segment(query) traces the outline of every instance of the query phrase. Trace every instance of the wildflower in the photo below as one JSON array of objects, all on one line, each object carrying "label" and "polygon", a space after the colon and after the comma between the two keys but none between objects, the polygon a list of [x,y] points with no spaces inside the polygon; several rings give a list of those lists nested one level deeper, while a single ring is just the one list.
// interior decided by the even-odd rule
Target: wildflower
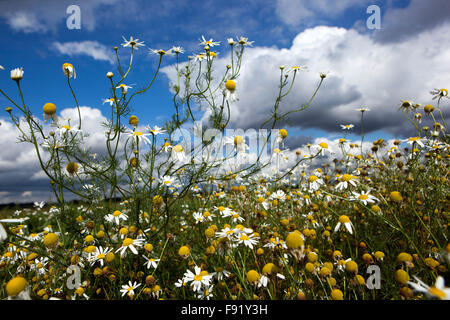
[{"label": "wildflower", "polygon": [[133,254],[137,255],[138,253],[137,248],[141,247],[144,241],[144,240],[139,238],[137,239],[125,238],[123,241],[122,246],[118,248],[115,252],[120,252],[121,257],[124,257],[126,254],[127,250],[130,250]]},{"label": "wildflower", "polygon": [[207,41],[204,37],[203,35],[202,37],[202,42],[201,40],[200,45],[202,45],[206,46],[211,47],[215,46],[220,45],[220,42],[214,42],[213,39],[211,39]]},{"label": "wildflower", "polygon": [[79,167],[77,163],[75,162],[69,162],[66,166],[66,171],[72,176],[78,172],[78,167]]},{"label": "wildflower", "polygon": [[190,286],[192,286],[194,291],[198,291],[199,292],[202,287],[203,286],[208,287],[212,278],[212,275],[206,274],[205,275],[199,267],[195,266],[194,269],[195,273],[194,274],[191,270],[187,270],[184,276],[183,281],[187,283],[190,283]]},{"label": "wildflower", "polygon": [[327,143],[323,142],[321,142],[321,144],[320,142],[318,146],[319,148],[319,154],[323,156],[324,156],[326,152],[331,153],[331,152]]},{"label": "wildflower", "polygon": [[357,185],[357,177],[349,174],[342,174],[344,175],[340,176],[340,182],[336,185],[336,189],[339,190],[347,189],[350,185],[354,186],[355,188]]},{"label": "wildflower", "polygon": [[171,49],[170,49],[166,51],[162,49],[149,49],[151,53],[152,52],[153,53],[161,56],[166,55],[172,55]]},{"label": "wildflower", "polygon": [[59,239],[59,236],[55,233],[49,233],[45,235],[43,239],[43,242],[46,247],[49,248],[55,247],[58,243]]},{"label": "wildflower", "polygon": [[182,47],[178,46],[175,46],[173,47],[169,50],[175,53],[175,54],[179,54],[184,53],[184,49]]},{"label": "wildflower", "polygon": [[124,47],[131,47],[133,49],[139,50],[137,49],[141,46],[145,46],[143,41],[139,42],[139,39],[133,39],[132,35],[130,38],[130,40],[127,40],[124,36],[123,38],[125,42],[121,45]]},{"label": "wildflower", "polygon": [[338,222],[334,230],[334,232],[337,232],[341,227],[341,225],[344,225],[348,232],[351,234],[353,233],[353,225],[348,216],[344,215],[341,215],[339,218]]},{"label": "wildflower", "polygon": [[111,107],[113,105],[115,100],[113,99],[115,98],[110,98],[108,99],[103,99],[103,104],[108,103],[110,104]]},{"label": "wildflower", "polygon": [[287,237],[286,238],[286,244],[289,249],[295,249],[303,247],[304,244],[302,235],[298,232],[294,231],[294,232],[289,233]]},{"label": "wildflower", "polygon": [[199,295],[196,297],[199,299],[206,299],[208,300],[213,297],[213,293],[212,292],[214,285],[209,286],[209,287],[199,291]]},{"label": "wildflower", "polygon": [[362,113],[367,112],[365,111],[370,111],[370,109],[365,107],[363,107],[356,109],[356,110]]},{"label": "wildflower", "polygon": [[217,279],[218,281],[222,281],[224,278],[228,278],[229,277],[231,273],[230,272],[225,270],[221,267],[218,267],[215,272],[214,271],[211,275]]},{"label": "wildflower", "polygon": [[145,256],[144,255],[144,259],[148,260],[144,263],[144,267],[146,265],[148,269],[152,268],[152,266],[155,270],[156,269],[159,261],[160,261],[160,259],[148,258]]},{"label": "wildflower", "polygon": [[390,193],[390,199],[393,201],[398,203],[402,202],[403,198],[400,192],[396,191],[394,191]]},{"label": "wildflower", "polygon": [[152,134],[156,136],[156,135],[161,134],[167,131],[155,125],[154,128],[152,128],[148,127],[148,131]]},{"label": "wildflower", "polygon": [[135,281],[133,284],[130,280],[128,284],[129,285],[122,285],[122,289],[119,291],[122,293],[122,297],[126,295],[127,295],[131,298],[135,297],[134,296],[134,290],[138,288],[141,284],[139,282],[139,284]]},{"label": "wildflower", "polygon": [[22,67],[20,68],[16,68],[12,70],[11,69],[10,75],[11,79],[15,81],[18,81],[22,79],[23,77],[24,72]]},{"label": "wildflower", "polygon": [[118,225],[122,224],[121,223],[121,221],[126,221],[128,218],[128,216],[120,211],[118,210],[117,210],[110,214],[105,217],[107,221],[111,222],[113,221]]},{"label": "wildflower", "polygon": [[151,142],[149,138],[147,136],[151,135],[149,134],[145,134],[139,131],[135,131],[129,130],[127,133],[129,137],[136,137],[136,139],[138,142],[142,142],[146,143],[151,144]]},{"label": "wildflower", "polygon": [[236,239],[234,240],[239,244],[243,244],[251,249],[253,249],[253,245],[256,245],[258,242],[259,237],[256,237],[253,233],[249,235],[243,233],[239,235],[238,235]]},{"label": "wildflower", "polygon": [[438,89],[434,88],[436,89],[433,90],[429,92],[433,95],[433,97],[432,99],[434,100],[438,98],[440,99],[445,97],[446,98],[450,99],[450,97],[448,95],[448,90],[444,88]]},{"label": "wildflower", "polygon": [[321,185],[325,184],[324,183],[324,181],[320,178],[315,175],[311,175],[308,179],[309,186],[311,191],[315,191],[319,189]]},{"label": "wildflower", "polygon": [[193,217],[196,222],[196,224],[200,223],[204,221],[204,217],[202,213],[196,212],[194,212],[193,215]]},{"label": "wildflower", "polygon": [[255,270],[251,270],[247,272],[246,276],[247,280],[251,283],[255,283],[259,281],[261,277],[259,273]]},{"label": "wildflower", "polygon": [[56,111],[57,110],[56,105],[55,105],[52,103],[47,103],[43,105],[44,119],[46,123],[49,119],[51,119],[55,122],[57,122]]},{"label": "wildflower", "polygon": [[355,126],[352,124],[349,124],[345,125],[340,125],[343,130],[350,130]]},{"label": "wildflower", "polygon": [[184,151],[183,147],[179,144],[172,148],[172,154],[178,161],[182,162],[187,159],[187,155],[184,152]]},{"label": "wildflower", "polygon": [[234,80],[233,80],[230,79],[225,82],[225,89],[224,91],[225,99],[231,102],[239,100],[239,99],[235,91],[236,91],[236,84]]},{"label": "wildflower", "polygon": [[173,184],[175,180],[175,178],[170,176],[164,176],[160,178],[160,182],[165,186],[169,186]]},{"label": "wildflower", "polygon": [[26,289],[28,284],[25,278],[21,277],[22,276],[18,276],[8,281],[6,285],[6,292],[8,296],[8,299],[29,300],[31,299],[29,295],[29,293]]},{"label": "wildflower", "polygon": [[354,192],[354,195],[350,197],[349,196],[349,200],[354,201],[360,201],[365,205],[367,205],[369,203],[376,203],[374,202],[379,200],[378,199],[372,195],[371,196],[368,192],[366,193],[365,191],[361,191],[361,193]]},{"label": "wildflower", "polygon": [[248,38],[241,36],[237,41],[240,45],[247,46],[247,45],[250,46],[252,45],[254,41],[248,41]]},{"label": "wildflower", "polygon": [[97,247],[95,251],[90,253],[87,259],[91,264],[91,266],[95,264],[97,261],[103,267],[106,256],[112,251],[112,248],[104,248],[100,246],[101,247]]},{"label": "wildflower", "polygon": [[422,139],[419,137],[411,137],[402,141],[408,142],[407,143],[412,145],[416,143],[423,148],[424,146],[423,139]]},{"label": "wildflower", "polygon": [[133,88],[130,86],[128,86],[124,84],[121,84],[115,88],[118,89],[120,88],[122,90],[122,94],[125,95],[127,94],[127,90]]},{"label": "wildflower", "polygon": [[63,72],[66,77],[70,78],[74,77],[75,80],[76,78],[76,73],[73,65],[69,63],[64,63],[62,66],[62,68]]},{"label": "wildflower", "polygon": [[416,283],[407,281],[409,282],[406,283],[412,286],[415,291],[417,291],[422,292],[431,297],[436,297],[443,300],[450,300],[450,288],[446,287],[445,286],[444,279],[442,276],[438,276],[434,285],[434,286],[431,287],[427,285],[419,279],[418,278],[414,276]]}]

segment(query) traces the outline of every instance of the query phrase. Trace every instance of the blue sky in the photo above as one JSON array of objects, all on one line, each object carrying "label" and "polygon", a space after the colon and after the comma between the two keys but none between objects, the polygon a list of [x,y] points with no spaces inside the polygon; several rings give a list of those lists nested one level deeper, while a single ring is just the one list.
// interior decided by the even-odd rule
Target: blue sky
[{"label": "blue sky", "polygon": [[[81,11],[81,30],[69,30],[66,26],[66,20],[69,16],[65,11],[66,6],[54,6],[50,0],[48,8],[29,10],[19,1],[9,1],[15,11],[24,9],[31,15],[36,15],[40,25],[39,14],[43,15],[42,20],[48,15],[54,16],[54,23],[45,26],[46,30],[29,31],[29,27],[13,28],[6,18],[0,20],[0,41],[8,46],[0,52],[0,63],[7,69],[23,66],[26,80],[22,82],[27,101],[31,106],[33,112],[40,113],[42,105],[47,102],[53,102],[61,108],[75,107],[61,69],[62,62],[70,62],[75,65],[78,77],[73,85],[81,104],[102,109],[102,99],[108,97],[109,84],[104,76],[107,71],[116,71],[115,66],[107,61],[98,60],[85,55],[68,56],[54,50],[54,43],[96,41],[106,46],[112,52],[112,47],[123,43],[122,36],[128,37],[133,36],[145,41],[147,46],[136,52],[136,68],[130,76],[128,83],[142,85],[148,78],[148,73],[153,71],[158,60],[156,56],[149,54],[148,48],[169,48],[174,45],[179,45],[186,49],[184,58],[200,49],[199,40],[202,34],[208,38],[212,37],[225,44],[226,38],[243,35],[254,41],[254,46],[274,46],[281,48],[289,45],[294,36],[306,28],[321,24],[351,28],[355,22],[368,16],[365,12],[366,6],[350,6],[342,12],[312,19],[306,19],[295,25],[285,24],[275,12],[275,4],[264,1],[250,1],[243,7],[241,1],[202,1],[196,5],[189,1],[172,1],[172,5],[153,3],[148,6],[151,1],[114,1],[110,4],[99,2],[98,7],[83,1],[70,1],[70,4],[79,4]],[[165,118],[171,114],[171,94],[168,89],[168,78],[161,74],[147,96],[136,99],[134,106],[142,121],[162,125]],[[13,82],[6,82],[1,85],[8,92],[16,93]],[[390,6],[403,7],[409,1],[396,1]],[[123,62],[127,61],[128,50],[121,48]],[[384,1],[375,1],[383,9],[390,5]],[[140,5],[145,6],[145,18],[136,7]],[[228,54],[228,46],[222,45],[218,51]],[[174,60],[171,56],[164,60],[163,65],[171,64]],[[316,135],[322,132],[309,129],[307,135]],[[7,103],[5,97],[0,97],[0,103]],[[85,16],[85,5],[89,11],[89,16]]]},{"label": "blue sky", "polygon": [[[279,66],[307,65],[308,72],[300,74],[293,92],[286,100],[284,107],[305,103],[317,83],[319,72],[330,72],[310,109],[292,118],[286,125],[289,131],[288,145],[291,149],[320,137],[336,139],[344,135],[338,124],[355,123],[355,131],[346,138],[359,141],[359,114],[355,109],[365,106],[372,110],[365,115],[366,141],[404,137],[415,133],[397,110],[402,100],[411,100],[422,104],[431,103],[430,89],[450,86],[450,76],[442,67],[450,64],[450,2],[446,0],[386,0],[382,1],[362,0],[273,0],[225,1],[209,1],[77,0],[9,0],[0,2],[0,40],[3,45],[0,55],[0,65],[6,69],[0,72],[0,88],[17,100],[17,89],[9,77],[9,70],[22,66],[25,72],[21,83],[27,103],[35,115],[41,116],[43,103],[54,102],[60,110],[75,107],[74,102],[61,69],[62,63],[69,62],[75,66],[78,78],[71,81],[80,105],[89,107],[100,118],[108,115],[108,108],[101,102],[109,96],[109,83],[104,74],[109,71],[117,72],[112,48],[118,45],[122,63],[127,63],[129,49],[121,46],[124,37],[132,36],[145,42],[145,46],[136,51],[135,66],[126,83],[136,89],[148,82],[156,68],[159,57],[149,53],[149,49],[168,49],[174,46],[182,46],[186,52],[180,56],[182,60],[202,49],[199,43],[202,35],[220,42],[218,66],[226,64],[229,52],[226,38],[244,36],[255,43],[246,52],[241,76],[237,81],[240,100],[233,105],[231,125],[237,128],[256,128],[270,108],[276,89]],[[28,162],[31,152],[22,144],[12,145],[11,140],[15,135],[3,109],[11,104],[0,95],[0,148],[11,148],[9,153],[0,154],[0,180],[7,182],[0,186],[0,202],[21,200],[19,195],[31,188],[37,197],[45,198],[46,194],[37,192],[46,180],[39,178],[38,167]],[[164,57],[162,70],[153,86],[146,95],[137,97],[132,105],[133,113],[139,116],[141,123],[162,126],[172,113],[170,82],[175,75],[170,69],[175,57]],[[81,30],[68,30],[66,8],[72,4],[79,5],[81,12]],[[381,30],[369,30],[366,26],[368,5],[378,5],[381,11]],[[21,158],[29,169],[18,172],[13,165]],[[450,116],[447,108],[443,111],[446,118]],[[29,176],[38,177],[28,181]]]}]

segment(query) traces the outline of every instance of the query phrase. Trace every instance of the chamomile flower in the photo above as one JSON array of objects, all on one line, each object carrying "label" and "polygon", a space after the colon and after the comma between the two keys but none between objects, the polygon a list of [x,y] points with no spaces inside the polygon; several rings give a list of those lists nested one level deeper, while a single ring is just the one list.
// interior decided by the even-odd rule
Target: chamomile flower
[{"label": "chamomile flower", "polygon": [[325,156],[326,152],[327,153],[331,154],[331,152],[329,148],[329,146],[326,142],[322,142],[318,144],[318,151],[320,155]]},{"label": "chamomile flower", "polygon": [[448,95],[448,90],[444,88],[438,89],[434,88],[436,89],[433,90],[429,92],[433,95],[433,98],[431,99],[436,100],[434,99],[440,98],[438,99],[445,98],[450,99],[450,97]]},{"label": "chamomile flower", "polygon": [[204,36],[202,36],[202,42],[201,40],[200,45],[207,46],[211,47],[220,45],[220,42],[214,42],[212,38],[210,40],[206,40]]},{"label": "chamomile flower", "polygon": [[171,49],[167,50],[168,51],[161,49],[149,49],[150,52],[161,56],[166,55],[172,55],[172,53]]},{"label": "chamomile flower", "polygon": [[191,287],[192,285],[193,290],[197,292],[200,292],[201,288],[204,287],[208,287],[212,278],[212,275],[203,273],[200,267],[195,266],[194,268],[194,272],[190,271],[192,270],[187,270],[184,276],[183,281],[189,284],[189,282]]},{"label": "chamomile flower", "polygon": [[118,210],[117,210],[110,214],[105,217],[105,219],[109,222],[114,222],[118,225],[122,224],[121,223],[121,221],[126,221],[128,220],[128,216],[124,213]]},{"label": "chamomile flower", "polygon": [[349,124],[345,125],[340,125],[341,127],[341,129],[346,130],[350,130],[355,126],[352,124]]},{"label": "chamomile flower", "polygon": [[76,74],[75,69],[73,65],[69,63],[65,63],[62,65],[62,69],[65,76],[69,78],[69,79],[73,77],[75,80],[76,78]]},{"label": "chamomile flower", "polygon": [[199,291],[199,295],[196,297],[199,299],[204,299],[208,300],[213,297],[213,289],[214,285],[212,285],[207,288],[203,288],[205,289]]},{"label": "chamomile flower", "polygon": [[350,186],[351,185],[355,187],[357,186],[357,177],[349,174],[344,174],[338,178],[340,182],[334,187],[338,190],[341,190],[349,188]]},{"label": "chamomile flower", "polygon": [[12,70],[11,69],[10,75],[11,79],[15,81],[18,81],[22,79],[23,77],[24,72],[22,67],[20,68],[16,68]]},{"label": "chamomile flower", "polygon": [[255,236],[252,232],[252,234],[239,233],[241,234],[236,234],[236,238],[233,240],[238,244],[243,244],[251,249],[253,249],[253,246],[257,244],[259,239],[259,237]]},{"label": "chamomile flower", "polygon": [[179,46],[174,46],[170,49],[173,53],[178,54],[180,54],[185,52],[183,48]]},{"label": "chamomile flower", "polygon": [[89,253],[87,260],[91,263],[91,266],[95,264],[97,261],[103,268],[105,258],[108,253],[112,251],[112,248],[104,248],[100,246],[96,248],[97,249],[93,252]]},{"label": "chamomile flower", "polygon": [[236,82],[233,80],[229,79],[225,82],[224,87],[223,93],[224,95],[226,100],[231,102],[238,101],[239,99],[237,94],[236,93]]},{"label": "chamomile flower", "polygon": [[245,37],[242,36],[237,39],[238,44],[245,46],[250,46],[252,45],[254,41],[248,41],[248,39],[249,38]]},{"label": "chamomile flower", "polygon": [[450,288],[446,287],[445,286],[444,279],[442,276],[438,276],[434,285],[434,286],[431,287],[427,285],[422,281],[415,276],[414,275],[414,280],[415,278],[416,282],[411,282],[409,281],[406,283],[413,287],[414,290],[417,291],[422,292],[431,297],[436,297],[442,300],[450,300]]},{"label": "chamomile flower", "polygon": [[348,216],[344,215],[341,215],[339,218],[338,222],[334,230],[334,232],[336,232],[341,229],[342,224],[350,234],[353,234],[353,225]]},{"label": "chamomile flower", "polygon": [[158,126],[155,125],[153,128],[149,127],[147,128],[150,133],[154,135],[162,134],[163,133],[167,131],[163,129]]},{"label": "chamomile flower", "polygon": [[230,272],[226,270],[221,267],[218,267],[215,272],[214,272],[210,274],[218,280],[218,281],[222,281],[224,278],[228,278],[231,274]]},{"label": "chamomile flower", "polygon": [[408,142],[407,143],[412,145],[416,143],[417,144],[423,148],[425,146],[423,141],[424,140],[419,137],[411,137],[402,141]]},{"label": "chamomile flower", "polygon": [[167,186],[167,187],[172,185],[175,181],[175,178],[171,176],[164,176],[160,178],[160,181],[162,185]]},{"label": "chamomile flower", "polygon": [[321,185],[325,184],[324,183],[323,179],[319,178],[317,175],[310,175],[308,179],[308,182],[310,191],[315,191],[319,189]]},{"label": "chamomile flower", "polygon": [[130,89],[133,87],[124,84],[120,84],[120,85],[116,87],[116,89],[120,89],[122,90],[122,94],[125,94],[123,95],[127,94],[128,89]]},{"label": "chamomile flower", "polygon": [[179,144],[172,147],[172,156],[177,160],[180,162],[182,162],[186,160],[187,158],[187,156],[184,151],[183,147]]},{"label": "chamomile flower", "polygon": [[108,99],[103,99],[103,104],[108,103],[109,103],[111,107],[114,103],[114,98],[110,98]]},{"label": "chamomile flower", "polygon": [[144,41],[139,42],[139,39],[135,39],[131,36],[129,40],[127,40],[124,36],[123,39],[125,42],[121,45],[124,47],[130,47],[133,49],[139,50],[138,49],[139,47],[144,46],[145,46]]},{"label": "chamomile flower", "polygon": [[149,138],[147,137],[151,134],[146,134],[140,131],[133,131],[129,129],[127,132],[128,137],[131,138],[135,137],[138,142],[140,143],[142,142],[146,144],[151,144],[151,142]]},{"label": "chamomile flower", "polygon": [[134,297],[135,292],[133,291],[138,288],[141,284],[136,282],[136,280],[133,284],[130,280],[129,283],[125,285],[122,285],[122,289],[119,291],[122,293],[122,297],[126,295],[127,295],[131,298]]},{"label": "chamomile flower", "polygon": [[205,220],[205,218],[202,213],[198,212],[194,212],[193,214],[193,218],[194,218],[196,224],[201,223]]},{"label": "chamomile flower", "polygon": [[153,268],[156,269],[160,260],[161,259],[148,258],[145,256],[143,256],[146,261],[144,264],[144,266],[147,266],[147,269]]},{"label": "chamomile flower", "polygon": [[125,238],[122,243],[122,246],[118,248],[115,252],[120,252],[121,257],[123,257],[126,255],[127,251],[131,251],[132,253],[136,255],[138,254],[138,250],[136,249],[140,248],[145,240],[141,238],[134,239],[130,238]]},{"label": "chamomile flower", "polygon": [[374,203],[379,200],[374,196],[369,194],[369,192],[361,191],[361,193],[355,192],[354,192],[352,196],[349,197],[349,200],[354,201],[359,201],[366,205],[369,203]]}]

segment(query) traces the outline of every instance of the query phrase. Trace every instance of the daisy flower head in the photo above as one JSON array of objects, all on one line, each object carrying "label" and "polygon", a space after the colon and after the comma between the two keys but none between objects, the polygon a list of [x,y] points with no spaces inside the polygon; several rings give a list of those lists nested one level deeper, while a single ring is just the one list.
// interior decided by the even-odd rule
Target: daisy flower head
[{"label": "daisy flower head", "polygon": [[423,142],[423,139],[419,137],[410,137],[410,138],[403,140],[405,142],[412,145],[417,144],[423,148],[425,146]]},{"label": "daisy flower head", "polygon": [[76,79],[76,73],[73,65],[69,63],[65,63],[62,65],[62,69],[65,76],[69,78],[70,78],[74,77],[72,78]]},{"label": "daisy flower head", "polygon": [[200,45],[207,46],[211,47],[220,45],[220,42],[214,42],[212,38],[210,40],[206,40],[204,36],[202,34],[202,42],[201,40]]},{"label": "daisy flower head", "polygon": [[10,75],[11,79],[15,81],[18,81],[22,79],[23,77],[24,72],[22,67],[20,68],[16,68],[12,70],[11,69]]},{"label": "daisy flower head", "polygon": [[160,127],[156,125],[153,128],[149,127],[148,126],[148,130],[151,134],[155,135],[162,134],[166,132],[166,130],[165,130]]},{"label": "daisy flower head", "polygon": [[190,271],[192,270],[187,270],[184,276],[183,281],[190,284],[194,291],[199,292],[202,288],[203,287],[209,287],[212,276],[206,272],[202,271],[200,267],[195,266],[194,268],[194,272]]},{"label": "daisy flower head", "polygon": [[205,218],[202,213],[198,212],[194,212],[193,214],[193,218],[194,218],[196,224],[201,223],[205,220]]},{"label": "daisy flower head", "polygon": [[105,217],[108,222],[114,222],[118,225],[122,224],[121,223],[121,221],[127,221],[128,217],[126,214],[118,210],[117,210],[110,214]]},{"label": "daisy flower head", "polygon": [[417,282],[411,282],[409,281],[406,283],[413,287],[414,290],[417,291],[425,293],[428,296],[432,297],[436,297],[442,300],[450,300],[450,288],[446,287],[445,286],[444,279],[442,276],[438,276],[434,285],[434,286],[431,287],[426,284],[415,276],[414,277],[416,281]]},{"label": "daisy flower head", "polygon": [[169,50],[171,51],[177,55],[185,52],[183,48],[180,46],[174,46]]},{"label": "daisy flower head", "polygon": [[124,95],[127,94],[127,90],[132,88],[133,87],[124,84],[120,84],[120,85],[116,87],[116,89],[120,89],[122,90],[122,94]]},{"label": "daisy flower head", "polygon": [[108,103],[109,103],[111,107],[114,103],[114,98],[110,98],[108,99],[103,99],[103,104]]},{"label": "daisy flower head", "polygon": [[51,103],[45,103],[43,107],[43,114],[45,122],[49,122],[47,121],[51,119],[56,123],[58,120],[58,119],[56,115],[57,108],[55,104]]},{"label": "daisy flower head", "polygon": [[252,46],[252,45],[254,41],[248,41],[248,39],[249,38],[245,37],[242,36],[237,39],[238,44],[242,45],[243,46]]},{"label": "daisy flower head", "polygon": [[325,184],[324,183],[323,179],[320,178],[316,175],[310,175],[308,179],[309,187],[311,191],[315,191],[319,189],[321,185]]},{"label": "daisy flower head", "polygon": [[87,259],[91,264],[91,266],[95,264],[97,261],[103,268],[105,258],[108,253],[112,251],[112,248],[104,248],[100,246],[101,247],[97,247],[96,250],[90,253],[89,254]]},{"label": "daisy flower head", "polygon": [[357,183],[357,177],[349,174],[344,174],[338,178],[340,182],[336,185],[336,189],[339,190],[341,190],[349,188],[350,186],[351,185],[355,187],[356,187]]},{"label": "daisy flower head", "polygon": [[147,261],[144,264],[144,266],[147,266],[147,269],[153,268],[156,269],[160,260],[161,259],[147,258],[145,255],[144,258]]},{"label": "daisy flower head", "polygon": [[121,45],[124,47],[130,47],[133,49],[139,50],[138,49],[139,47],[144,46],[145,46],[144,41],[139,42],[139,39],[135,39],[131,36],[129,40],[128,40],[124,37],[123,36],[124,43]]},{"label": "daisy flower head", "polygon": [[307,67],[305,66],[293,66],[288,69],[287,73],[294,72],[292,73],[296,73],[300,71],[306,71],[307,69]]},{"label": "daisy flower head", "polygon": [[178,144],[172,147],[172,156],[176,158],[175,159],[181,162],[182,162],[187,159],[187,156],[184,151],[183,147],[179,144]]},{"label": "daisy flower head", "polygon": [[230,79],[229,79],[225,81],[224,87],[224,91],[223,93],[225,97],[225,99],[231,102],[238,101],[239,99],[236,93],[236,83],[234,80]]},{"label": "daisy flower head", "polygon": [[370,111],[370,109],[366,107],[362,107],[355,110],[358,111],[362,113],[369,111]]},{"label": "daisy flower head", "polygon": [[118,248],[115,252],[120,252],[120,256],[122,257],[126,256],[126,254],[128,250],[132,252],[132,253],[136,255],[138,254],[138,250],[137,249],[141,247],[143,245],[144,239],[139,238],[135,239],[129,238],[125,238],[122,243],[122,246]]},{"label": "daisy flower head", "polygon": [[125,285],[122,285],[122,289],[119,291],[122,293],[122,297],[126,295],[128,295],[128,297],[133,298],[135,293],[134,290],[138,288],[141,284],[139,282],[139,284],[135,281],[133,284],[130,280],[129,283]]},{"label": "daisy flower head", "polygon": [[168,51],[161,49],[149,49],[150,52],[161,56],[162,57],[164,55],[172,55],[172,51],[171,50],[173,49],[166,50]]},{"label": "daisy flower head", "polygon": [[341,129],[346,130],[350,130],[355,126],[352,124],[348,124],[346,125],[340,125]]},{"label": "daisy flower head", "polygon": [[349,233],[352,234],[353,234],[353,225],[348,216],[344,215],[341,215],[338,220],[338,222],[334,230],[334,232],[336,232],[342,227],[340,226],[344,226]]},{"label": "daisy flower head", "polygon": [[322,142],[318,144],[318,150],[320,154],[320,155],[325,156],[326,152],[327,153],[331,154],[331,149],[330,151],[329,146],[326,142]]},{"label": "daisy flower head", "polygon": [[175,180],[175,178],[170,176],[166,176],[168,175],[161,177],[160,180],[161,184],[165,186],[169,186],[173,184]]},{"label": "daisy flower head", "polygon": [[237,244],[243,244],[251,249],[253,249],[253,246],[257,244],[258,242],[259,237],[255,236],[254,233],[249,234],[243,233],[239,233],[241,234],[236,234],[236,238],[234,239]]},{"label": "daisy flower head", "polygon": [[379,200],[374,196],[369,194],[369,192],[361,191],[361,193],[354,192],[354,195],[350,197],[349,196],[349,200],[355,201],[359,201],[366,205],[369,203],[374,203]]},{"label": "daisy flower head", "polygon": [[151,134],[144,134],[144,133],[140,131],[136,131],[130,130],[127,133],[129,138],[135,137],[137,142],[141,143],[142,142],[146,144],[151,144],[151,142],[149,138],[147,137]]},{"label": "daisy flower head", "polygon": [[444,88],[438,89],[435,88],[434,90],[430,91],[430,94],[434,95],[432,99],[434,100],[438,98],[441,99],[441,98],[445,98],[450,99],[450,97],[448,95],[448,90]]}]

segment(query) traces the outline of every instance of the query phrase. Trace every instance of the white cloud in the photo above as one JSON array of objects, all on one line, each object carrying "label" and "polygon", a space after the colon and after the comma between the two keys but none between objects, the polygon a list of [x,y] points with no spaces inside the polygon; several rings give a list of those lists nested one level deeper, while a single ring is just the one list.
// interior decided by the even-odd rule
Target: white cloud
[{"label": "white cloud", "polygon": [[113,64],[113,57],[112,50],[106,46],[96,41],[83,41],[79,42],[64,42],[66,43],[55,42],[53,45],[56,50],[61,54],[64,54],[69,56],[80,55],[86,55],[96,60],[106,61]]},{"label": "white cloud", "polygon": [[[0,134],[0,150],[5,150],[0,153],[0,189],[0,203],[16,202],[36,200],[49,200],[53,196],[48,183],[49,179],[41,169],[37,157],[36,152],[33,145],[28,143],[17,143],[19,132],[11,121],[5,119],[1,119]],[[106,151],[105,142],[104,127],[100,124],[107,120],[99,109],[82,106],[80,109],[82,121],[82,128],[84,133],[89,135],[84,139],[86,147],[94,153],[102,154]],[[77,122],[78,118],[77,108],[62,109],[59,115],[61,123],[65,123],[70,118],[72,124]],[[55,129],[48,124],[44,125],[44,132],[48,132]],[[24,128],[27,124],[22,122]]]},{"label": "white cloud", "polygon": [[[445,26],[421,33],[400,43],[378,43],[368,34],[361,34],[351,29],[321,26],[306,30],[298,34],[289,48],[263,47],[249,48],[244,54],[244,59],[239,77],[236,81],[239,100],[231,105],[231,125],[238,128],[259,128],[260,124],[270,115],[278,90],[280,65],[292,66],[307,65],[310,71],[298,74],[293,90],[280,106],[285,111],[306,103],[313,92],[319,80],[319,71],[331,71],[309,110],[293,115],[289,120],[289,125],[304,128],[319,128],[330,132],[340,130],[339,124],[353,123],[357,133],[361,114],[354,110],[363,106],[371,108],[365,117],[365,131],[385,130],[395,134],[407,134],[412,126],[406,121],[398,110],[401,100],[412,100],[418,103],[432,103],[429,91],[437,87],[448,87],[450,83],[450,75],[443,71],[444,66],[450,64],[450,35],[449,28]],[[176,80],[176,75],[172,66],[162,69],[174,84]],[[216,69],[223,70],[228,61],[229,55],[217,60]]]}]

